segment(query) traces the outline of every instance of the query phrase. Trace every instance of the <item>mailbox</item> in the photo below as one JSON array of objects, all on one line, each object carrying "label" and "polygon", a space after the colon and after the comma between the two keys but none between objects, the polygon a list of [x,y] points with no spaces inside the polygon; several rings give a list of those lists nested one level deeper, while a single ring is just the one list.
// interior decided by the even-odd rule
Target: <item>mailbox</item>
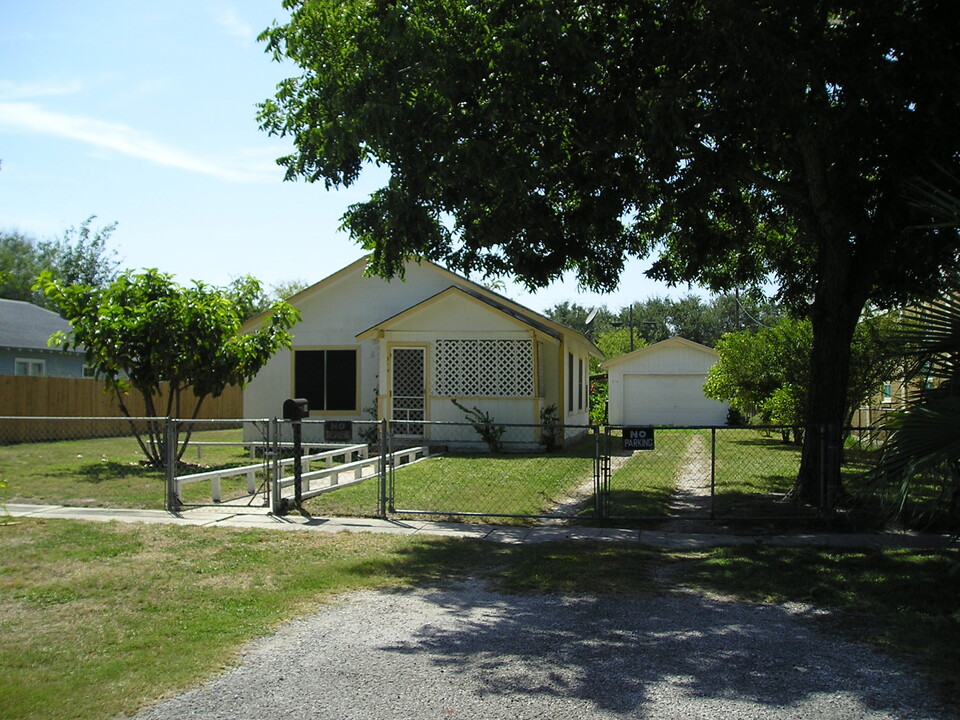
[{"label": "mailbox", "polygon": [[283,418],[286,420],[298,421],[309,416],[308,400],[304,398],[295,398],[285,400],[283,404]]}]

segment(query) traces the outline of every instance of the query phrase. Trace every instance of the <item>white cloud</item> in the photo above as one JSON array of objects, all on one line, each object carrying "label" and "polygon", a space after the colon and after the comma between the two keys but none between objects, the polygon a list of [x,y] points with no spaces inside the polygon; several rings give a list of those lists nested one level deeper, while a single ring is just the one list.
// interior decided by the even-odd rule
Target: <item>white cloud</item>
[{"label": "white cloud", "polygon": [[78,93],[82,88],[80,82],[59,83],[50,82],[28,83],[17,83],[6,80],[0,80],[0,97],[9,100],[37,97],[60,96]]},{"label": "white cloud", "polygon": [[225,8],[219,15],[217,19],[218,23],[224,30],[229,35],[247,40],[252,39],[254,35],[253,29],[239,18],[234,8]]},{"label": "white cloud", "polygon": [[259,168],[252,170],[238,169],[202,158],[163,143],[126,125],[77,116],[51,112],[35,104],[19,102],[0,102],[0,128],[5,128],[76,140],[100,149],[110,150],[160,165],[177,168],[235,182],[276,180],[275,172],[269,175]]}]

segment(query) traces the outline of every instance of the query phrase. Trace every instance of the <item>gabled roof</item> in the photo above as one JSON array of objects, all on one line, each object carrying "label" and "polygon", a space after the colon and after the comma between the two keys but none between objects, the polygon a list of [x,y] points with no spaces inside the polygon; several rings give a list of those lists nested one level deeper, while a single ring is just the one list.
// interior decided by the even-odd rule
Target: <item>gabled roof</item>
[{"label": "gabled roof", "polygon": [[[582,333],[554,321],[541,314],[437,264],[425,259],[414,259],[409,262],[428,267],[447,278],[451,284],[467,294],[528,325],[540,328],[542,332],[556,338],[566,335],[578,338],[588,347],[591,354],[602,359],[604,354]],[[296,307],[305,299],[316,293],[333,285],[345,277],[355,273],[363,273],[371,256],[365,255],[356,261],[311,286],[288,298],[287,302]],[[244,328],[254,327],[260,323],[264,313],[249,320],[244,324]]]},{"label": "gabled roof", "polygon": [[8,348],[39,350],[49,350],[48,341],[51,335],[58,331],[68,332],[71,328],[70,323],[55,313],[27,302],[0,298],[0,346]]},{"label": "gabled roof", "polygon": [[519,313],[493,299],[471,292],[469,288],[452,286],[408,308],[385,319],[376,325],[357,334],[357,339],[361,340],[381,330],[386,329],[400,319],[416,314],[428,306],[441,301],[453,295],[460,294],[484,305],[518,323],[531,328],[554,339],[559,341],[561,336],[560,332],[541,323],[531,316]]},{"label": "gabled roof", "polygon": [[632,352],[601,363],[601,367],[606,368],[630,361],[639,357],[669,348],[682,348],[699,351],[717,358],[717,352],[712,348],[681,337],[674,337],[636,350]]}]

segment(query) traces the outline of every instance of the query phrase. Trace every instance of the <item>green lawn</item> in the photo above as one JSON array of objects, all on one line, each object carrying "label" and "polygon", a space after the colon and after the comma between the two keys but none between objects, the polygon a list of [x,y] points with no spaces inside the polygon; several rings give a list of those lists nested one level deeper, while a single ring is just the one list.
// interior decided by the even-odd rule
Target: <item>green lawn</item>
[{"label": "green lawn", "polygon": [[[394,475],[394,505],[397,510],[418,511],[436,517],[475,515],[481,516],[549,514],[559,502],[586,483],[588,496],[592,497],[593,461],[593,441],[588,440],[576,446],[553,454],[529,454],[447,453],[397,468]],[[322,495],[305,503],[307,510],[314,514],[370,514],[376,511],[377,488],[375,479]]]},{"label": "green lawn", "polygon": [[617,430],[609,436],[608,441],[612,456],[612,469],[610,485],[610,515],[614,518],[656,518],[665,516],[668,511],[668,503],[676,485],[676,477],[691,443],[697,435],[702,435],[702,431],[676,430],[658,430],[655,435],[655,448],[651,450],[639,450],[624,458],[622,454],[622,437]]},{"label": "green lawn", "polygon": [[604,594],[661,592],[676,583],[762,602],[797,599],[831,610],[817,619],[826,643],[835,633],[870,642],[928,670],[947,700],[960,700],[956,680],[960,675],[960,574],[949,574],[954,557],[922,553],[752,546],[681,553],[659,551],[635,544],[572,542],[514,545],[437,537],[299,532],[23,519],[0,526],[0,715],[7,720],[104,720],[131,713],[148,701],[198,683],[233,663],[245,643],[298,616],[316,610],[336,594],[362,588],[433,586],[452,578],[479,577],[506,593]]},{"label": "green lawn", "polygon": [[[163,471],[143,466],[144,455],[134,437],[108,438],[0,445],[0,475],[7,480],[6,501],[110,507],[163,509],[165,502],[165,482]],[[182,473],[250,464],[249,453],[240,447],[204,447],[200,458],[195,448],[188,448],[182,460],[195,467],[185,468]],[[192,441],[241,441],[241,430],[201,431],[193,434]],[[210,501],[210,483],[186,486],[184,498],[188,503]],[[246,480],[223,481],[224,497],[245,495]]]},{"label": "green lawn", "polygon": [[[593,439],[588,439],[577,446],[548,454],[449,453],[396,469],[393,487],[395,509],[427,513],[434,517],[504,517],[503,522],[523,522],[509,517],[550,513],[573,495],[584,501],[580,507],[564,510],[587,522],[596,516],[592,495]],[[132,437],[0,445],[0,477],[7,484],[0,501],[159,509],[165,506],[164,474],[142,464],[143,454]],[[754,429],[716,429],[715,514],[717,522],[744,520],[771,524],[819,522],[817,509],[786,500],[799,468],[800,446],[783,442],[778,433]],[[711,431],[657,429],[655,451],[636,451],[628,457],[616,456],[621,440],[617,435],[608,438],[613,455],[608,511],[614,522],[629,524],[630,519],[665,517],[678,474],[692,455],[699,457],[698,480],[708,487]],[[863,480],[876,452],[849,447],[845,453],[844,480],[847,492],[841,499],[840,515],[849,527],[872,530],[886,523],[897,506],[898,487],[871,486]],[[370,480],[325,494],[306,503],[306,510],[316,515],[369,516],[377,512],[378,482]],[[181,474],[259,463],[242,447],[203,447],[200,455],[196,446],[187,449]],[[956,528],[955,514],[946,516],[954,525],[929,524],[937,520],[925,514],[941,489],[934,479],[913,488],[915,502],[907,505],[903,521],[910,527]],[[185,485],[182,498],[187,505],[211,503],[211,482]],[[193,442],[240,441],[240,429],[195,432]],[[223,498],[248,498],[244,476],[221,481]],[[261,489],[267,474],[260,470],[254,486]]]},{"label": "green lawn", "polygon": [[316,609],[336,593],[359,588],[422,585],[469,575],[488,577],[499,587],[517,592],[606,590],[647,585],[653,552],[637,547],[544,546],[520,548],[452,539],[369,534],[260,531],[156,525],[24,520],[0,526],[0,707],[3,719],[104,719],[131,712],[152,699],[199,682],[232,662],[244,643],[297,616]]}]

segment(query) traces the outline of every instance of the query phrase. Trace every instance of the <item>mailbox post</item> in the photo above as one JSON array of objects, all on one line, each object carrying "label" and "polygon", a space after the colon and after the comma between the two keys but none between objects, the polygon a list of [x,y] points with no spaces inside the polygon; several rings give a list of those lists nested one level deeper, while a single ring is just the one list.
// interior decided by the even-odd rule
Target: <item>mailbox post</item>
[{"label": "mailbox post", "polygon": [[300,510],[302,501],[302,429],[301,422],[303,418],[308,417],[309,413],[308,400],[303,398],[286,399],[283,404],[283,418],[291,422],[293,437],[295,506]]}]

